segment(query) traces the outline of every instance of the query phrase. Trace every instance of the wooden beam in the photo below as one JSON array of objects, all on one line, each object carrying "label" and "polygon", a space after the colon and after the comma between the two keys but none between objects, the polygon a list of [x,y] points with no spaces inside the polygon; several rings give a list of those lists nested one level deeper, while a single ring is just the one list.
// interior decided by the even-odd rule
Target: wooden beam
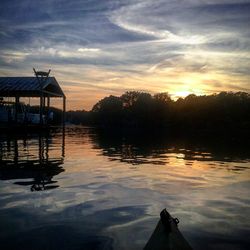
[{"label": "wooden beam", "polygon": [[40,125],[44,124],[43,123],[43,113],[44,99],[43,95],[41,93],[40,100],[40,105],[39,109],[40,113],[39,111],[40,115]]},{"label": "wooden beam", "polygon": [[50,102],[50,98],[48,95],[47,100],[47,107],[46,118],[48,124],[49,118],[49,114]]},{"label": "wooden beam", "polygon": [[52,97],[63,97],[63,94],[59,94],[45,90],[41,91],[45,94],[47,94]]},{"label": "wooden beam", "polygon": [[[16,97],[18,95],[20,97],[40,97],[41,93],[39,90],[36,90],[32,91],[1,91],[0,94],[1,97]],[[42,91],[45,95],[47,95],[51,97],[63,97],[63,93],[55,93],[50,91],[44,90],[42,90]]]},{"label": "wooden beam", "polygon": [[17,123],[18,107],[19,103],[19,96],[16,96],[15,99],[15,123]]},{"label": "wooden beam", "polygon": [[47,100],[47,108],[51,107],[50,106],[50,97],[48,95]]},{"label": "wooden beam", "polygon": [[63,118],[62,116],[63,120],[63,125],[65,125],[65,119],[66,105],[66,96],[63,96]]}]

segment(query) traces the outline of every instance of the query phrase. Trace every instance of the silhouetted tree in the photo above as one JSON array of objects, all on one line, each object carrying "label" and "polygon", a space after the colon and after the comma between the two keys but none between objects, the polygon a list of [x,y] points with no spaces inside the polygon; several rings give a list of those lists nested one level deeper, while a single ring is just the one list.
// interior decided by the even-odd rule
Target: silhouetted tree
[{"label": "silhouetted tree", "polygon": [[154,122],[153,121],[154,126],[161,127],[166,126],[173,122],[173,102],[170,96],[167,92],[162,92],[164,93],[159,93],[155,94],[153,98],[154,98],[153,116]]},{"label": "silhouetted tree", "polygon": [[170,96],[167,92],[161,92],[163,93],[158,93],[154,95],[154,99],[160,103],[168,104],[172,102],[172,100]]},{"label": "silhouetted tree", "polygon": [[137,101],[140,96],[143,95],[151,95],[149,94],[137,91],[128,91],[124,93],[120,98],[122,100],[123,104],[123,105],[125,108],[129,108],[133,106]]},{"label": "silhouetted tree", "polygon": [[122,115],[123,104],[121,98],[110,95],[109,97],[106,97],[101,100],[96,104],[93,106],[92,111],[94,121],[99,124],[106,126],[112,126],[117,125],[121,123]]},{"label": "silhouetted tree", "polygon": [[[243,92],[222,92],[218,94],[199,96],[192,94],[184,98],[180,98],[176,101],[172,100],[168,93],[159,93],[152,96],[148,93],[136,91],[128,91],[119,97],[111,96],[104,98],[95,104],[90,112],[82,111],[81,117],[75,114],[75,118],[79,120],[83,123],[91,123],[107,127],[119,126],[120,127],[135,127],[144,128],[148,127],[153,128],[164,127],[168,128],[185,130],[190,129],[211,129],[215,130],[238,129],[245,129],[250,130],[250,94]],[[71,112],[71,120],[73,120]]]}]

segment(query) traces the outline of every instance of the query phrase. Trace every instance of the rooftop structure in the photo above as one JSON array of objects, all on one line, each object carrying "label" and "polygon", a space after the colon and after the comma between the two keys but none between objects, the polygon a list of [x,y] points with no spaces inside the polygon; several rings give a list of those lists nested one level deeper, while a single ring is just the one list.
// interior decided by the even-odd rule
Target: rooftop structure
[{"label": "rooftop structure", "polygon": [[[66,97],[57,81],[54,77],[49,77],[50,72],[35,71],[34,68],[35,76],[33,77],[0,77],[0,97],[4,98],[5,97],[15,97],[15,105],[14,115],[14,119],[8,115],[6,115],[8,122],[11,120],[16,123],[18,122],[18,106],[20,103],[19,101],[20,97],[36,97],[40,98],[39,124],[43,125],[47,124],[49,112],[48,112],[50,105],[50,98],[63,98],[63,121],[64,121],[66,106]],[[45,106],[47,111],[45,115]]]},{"label": "rooftop structure", "polygon": [[3,97],[40,97],[42,93],[43,97],[65,97],[64,93],[63,92],[55,78],[56,77],[49,77],[44,80],[45,81],[40,81],[35,77],[0,77],[0,96]]}]

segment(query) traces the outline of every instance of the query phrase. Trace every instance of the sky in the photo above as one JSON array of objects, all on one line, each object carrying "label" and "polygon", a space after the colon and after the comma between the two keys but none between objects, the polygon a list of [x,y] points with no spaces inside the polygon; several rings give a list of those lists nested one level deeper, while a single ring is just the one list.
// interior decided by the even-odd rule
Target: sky
[{"label": "sky", "polygon": [[0,17],[0,76],[33,76],[33,66],[38,70],[52,70],[51,76],[55,76],[67,96],[67,109],[81,109],[90,110],[97,101],[106,96],[113,95],[119,96],[129,90],[144,91],[154,94],[161,92],[168,92],[174,99],[192,93],[199,95],[217,93],[221,91],[241,91],[250,92],[250,1],[230,0],[119,0],[47,0],[40,1],[28,0],[1,0]]}]

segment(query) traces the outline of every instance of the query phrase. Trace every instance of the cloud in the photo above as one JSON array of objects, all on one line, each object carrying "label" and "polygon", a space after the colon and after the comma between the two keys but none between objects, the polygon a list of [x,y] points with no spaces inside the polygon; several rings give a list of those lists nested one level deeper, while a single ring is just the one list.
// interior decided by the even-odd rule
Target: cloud
[{"label": "cloud", "polygon": [[24,61],[26,57],[30,54],[26,52],[16,51],[7,51],[9,50],[5,51],[0,55],[0,59],[4,62],[8,64],[10,64],[14,62],[19,62],[17,63]]},{"label": "cloud", "polygon": [[70,1],[62,0],[45,0],[39,3],[39,9],[36,2],[27,0],[20,1],[16,0],[11,1],[3,0],[1,4],[0,15],[0,63],[2,75],[22,75],[32,73],[32,67],[41,68],[52,68],[55,75],[73,98],[75,92],[70,93],[70,84],[80,83],[82,93],[95,89],[101,93],[92,97],[92,103],[83,103],[88,107],[93,105],[99,97],[110,92],[120,93],[125,90],[135,89],[155,92],[159,91],[182,92],[193,90],[211,91],[235,89],[235,85],[243,89],[249,89],[250,32],[248,27],[250,7],[250,1],[243,1],[239,3],[233,0],[208,0],[204,1],[196,0],[134,0],[120,1],[112,0],[102,1],[96,0],[90,1],[74,0]]},{"label": "cloud", "polygon": [[152,66],[149,70],[149,72],[155,72],[164,71],[170,73],[170,72],[174,73],[191,72],[197,72],[201,73],[202,72],[206,72],[208,69],[208,65],[205,58],[199,57],[194,58],[189,55],[181,54],[183,55],[176,55],[167,59],[163,60],[163,61]]},{"label": "cloud", "polygon": [[101,50],[97,48],[79,48],[78,51],[81,52],[98,52]]}]

